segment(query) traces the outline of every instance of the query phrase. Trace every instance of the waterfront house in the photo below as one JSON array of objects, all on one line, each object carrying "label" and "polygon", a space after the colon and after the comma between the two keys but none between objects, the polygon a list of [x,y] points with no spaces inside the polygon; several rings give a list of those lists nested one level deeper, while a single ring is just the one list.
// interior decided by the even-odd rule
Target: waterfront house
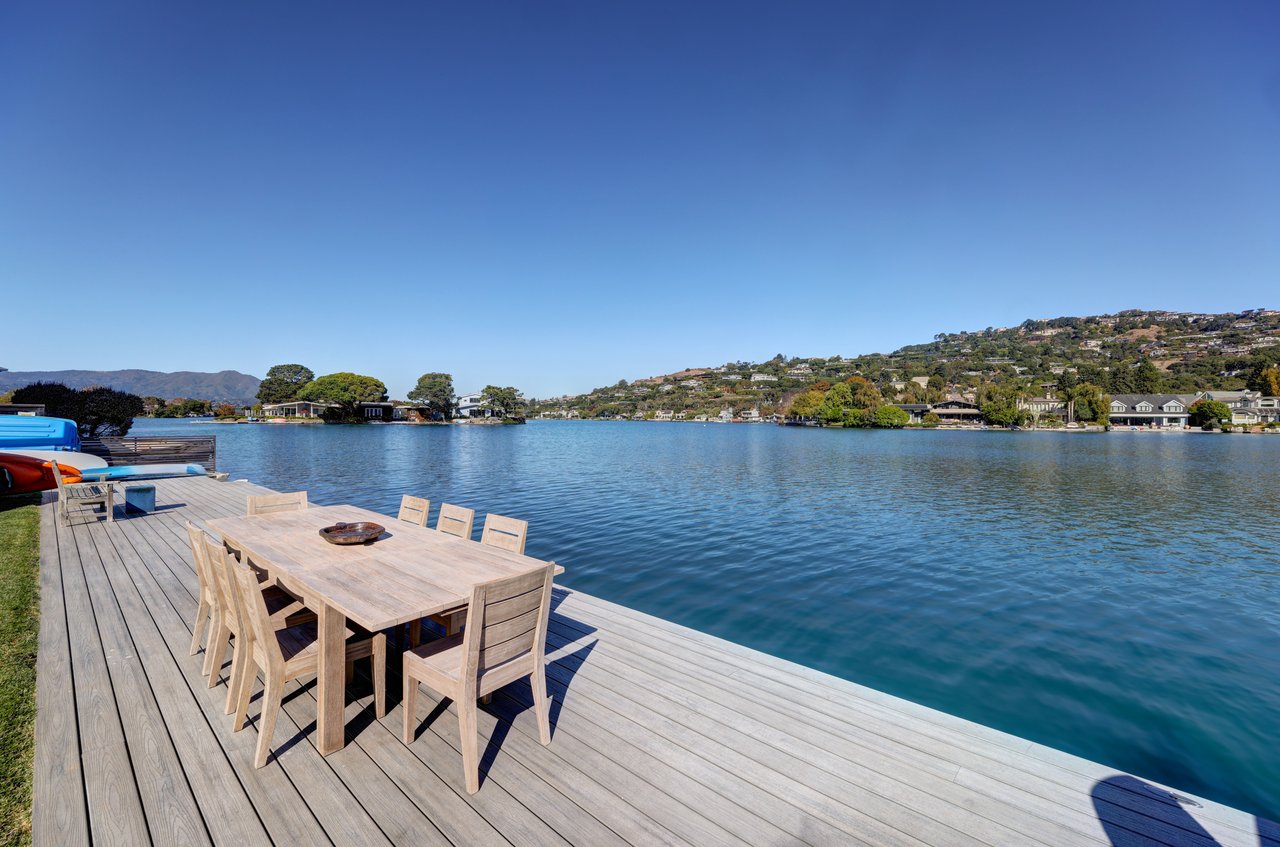
[{"label": "waterfront house", "polygon": [[724,423],[731,422],[734,418],[731,408],[724,407],[717,417],[717,420]]},{"label": "waterfront house", "polygon": [[706,422],[709,420],[709,416],[705,414],[698,414],[692,419],[696,422]]},{"label": "waterfront house", "polygon": [[678,421],[685,421],[687,417],[687,413],[683,411],[675,413],[673,420]]},{"label": "waterfront house", "polygon": [[1064,415],[1066,411],[1065,405],[1058,397],[1046,396],[1021,401],[1019,405],[1036,417],[1043,415]]},{"label": "waterfront house", "polygon": [[1189,409],[1196,397],[1188,395],[1131,394],[1117,394],[1112,396],[1110,411],[1110,424],[1121,426],[1146,426],[1160,428],[1183,428],[1187,426],[1189,417]]},{"label": "waterfront house", "polygon": [[939,416],[943,424],[973,424],[981,421],[982,414],[977,404],[967,400],[953,397],[932,406],[930,411]]},{"label": "waterfront house", "polygon": [[1239,408],[1256,407],[1262,396],[1260,391],[1246,390],[1236,390],[1234,391],[1204,391],[1196,396],[1195,400],[1210,400],[1224,403],[1229,407],[1235,409]]},{"label": "waterfront house", "polygon": [[909,414],[911,423],[918,423],[922,422],[924,415],[928,414],[931,410],[931,406],[926,403],[900,403],[898,404],[890,404],[897,408],[901,409]]},{"label": "waterfront house", "polygon": [[484,396],[482,392],[473,392],[465,394],[458,395],[455,402],[456,406],[456,415],[461,418],[488,417],[490,411],[482,408]]},{"label": "waterfront house", "polygon": [[262,413],[264,417],[275,418],[319,418],[325,409],[331,408],[333,404],[309,401],[296,400],[287,402],[263,404]]},{"label": "waterfront house", "polygon": [[740,415],[740,419],[744,422],[753,423],[760,422],[761,418],[758,408],[753,408],[755,407],[743,411]]},{"label": "waterfront house", "polygon": [[675,413],[671,410],[658,410],[654,416],[654,420],[661,421],[671,421]]}]

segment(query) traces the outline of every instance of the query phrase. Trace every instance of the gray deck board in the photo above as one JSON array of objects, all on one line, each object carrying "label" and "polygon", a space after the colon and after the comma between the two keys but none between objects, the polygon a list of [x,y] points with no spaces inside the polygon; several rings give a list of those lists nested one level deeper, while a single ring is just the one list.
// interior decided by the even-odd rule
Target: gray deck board
[{"label": "gray deck board", "polygon": [[200,669],[204,653],[188,656],[196,587],[184,523],[243,513],[246,495],[267,490],[247,483],[190,478],[157,482],[158,512],[109,524],[84,517],[57,527],[51,505],[42,508],[40,653],[38,660],[34,840],[37,845],[100,843],[333,844],[654,844],[1079,845],[1276,846],[1275,827],[1229,807],[1196,798],[1199,808],[1155,800],[1140,783],[1108,784],[1114,770],[580,593],[558,588],[547,649],[554,732],[549,748],[538,743],[528,684],[511,685],[479,712],[484,777],[479,795],[467,795],[463,787],[455,706],[422,690],[419,738],[408,748],[400,742],[399,663],[394,654],[388,674],[390,711],[381,722],[374,717],[368,671],[361,669],[349,690],[347,747],[325,758],[314,749],[315,689],[312,681],[290,684],[267,767],[252,768],[256,723],[235,734],[223,709],[225,682],[209,689]]}]

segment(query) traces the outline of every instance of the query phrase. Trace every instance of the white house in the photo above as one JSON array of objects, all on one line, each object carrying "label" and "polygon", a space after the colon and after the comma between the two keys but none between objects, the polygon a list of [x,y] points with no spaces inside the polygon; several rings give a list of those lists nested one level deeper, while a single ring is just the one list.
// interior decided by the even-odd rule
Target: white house
[{"label": "white house", "polygon": [[1110,424],[1122,426],[1147,426],[1163,428],[1183,428],[1187,426],[1189,415],[1189,408],[1194,398],[1184,395],[1117,394],[1112,397],[1110,412]]},{"label": "white house", "polygon": [[490,416],[490,411],[481,408],[484,397],[482,391],[458,395],[456,399],[456,415],[461,418],[484,417]]},{"label": "white house", "polygon": [[762,373],[751,373],[750,381],[754,383],[761,382],[776,382],[778,378],[774,375]]}]

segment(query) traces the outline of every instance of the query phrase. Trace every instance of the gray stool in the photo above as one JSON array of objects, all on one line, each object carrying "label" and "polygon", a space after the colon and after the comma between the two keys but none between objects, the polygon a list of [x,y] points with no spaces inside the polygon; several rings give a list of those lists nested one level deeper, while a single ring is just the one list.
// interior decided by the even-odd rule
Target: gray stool
[{"label": "gray stool", "polygon": [[125,485],[125,514],[136,513],[148,514],[154,512],[156,508],[156,495],[155,486],[151,484]]}]

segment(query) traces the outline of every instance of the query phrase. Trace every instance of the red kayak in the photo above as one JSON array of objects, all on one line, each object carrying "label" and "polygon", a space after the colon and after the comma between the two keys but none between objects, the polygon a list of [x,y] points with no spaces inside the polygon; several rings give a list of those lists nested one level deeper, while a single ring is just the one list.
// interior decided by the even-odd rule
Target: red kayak
[{"label": "red kayak", "polygon": [[[0,453],[0,495],[35,492],[53,489],[57,486],[53,476],[52,463],[39,458],[7,453]],[[64,468],[60,468],[64,483],[80,482],[79,470],[72,468]]]}]

